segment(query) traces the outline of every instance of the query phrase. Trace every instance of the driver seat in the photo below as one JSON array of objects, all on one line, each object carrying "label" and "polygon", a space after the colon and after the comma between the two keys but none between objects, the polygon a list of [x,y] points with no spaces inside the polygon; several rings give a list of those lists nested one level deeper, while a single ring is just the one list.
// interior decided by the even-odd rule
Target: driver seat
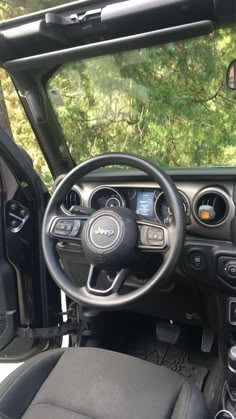
[{"label": "driver seat", "polygon": [[203,397],[195,385],[188,383],[184,378],[169,370],[139,359],[118,353],[94,348],[72,348],[52,350],[33,358],[12,373],[0,386],[0,418],[8,419],[40,419],[44,418],[57,419],[208,419],[207,407]]}]

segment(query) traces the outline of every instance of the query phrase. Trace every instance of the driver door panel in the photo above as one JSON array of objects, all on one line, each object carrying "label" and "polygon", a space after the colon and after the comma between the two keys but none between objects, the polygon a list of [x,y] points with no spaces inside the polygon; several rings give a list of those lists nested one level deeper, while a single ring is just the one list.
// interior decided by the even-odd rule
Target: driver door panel
[{"label": "driver door panel", "polygon": [[60,344],[60,339],[51,339],[50,343],[45,337],[29,338],[23,331],[31,329],[44,330],[51,326],[57,325],[61,320],[60,291],[51,279],[45,266],[41,248],[41,227],[45,207],[48,201],[49,195],[41,180],[34,170],[30,159],[6,134],[0,127],[0,362],[8,361],[19,362],[53,345]]},{"label": "driver door panel", "polygon": [[14,270],[7,259],[4,251],[5,247],[4,221],[3,216],[4,212],[3,203],[4,202],[2,185],[1,184],[0,199],[0,212],[1,216],[0,223],[0,351],[2,350],[11,342],[15,335],[16,314],[17,310],[16,282],[16,276]]}]

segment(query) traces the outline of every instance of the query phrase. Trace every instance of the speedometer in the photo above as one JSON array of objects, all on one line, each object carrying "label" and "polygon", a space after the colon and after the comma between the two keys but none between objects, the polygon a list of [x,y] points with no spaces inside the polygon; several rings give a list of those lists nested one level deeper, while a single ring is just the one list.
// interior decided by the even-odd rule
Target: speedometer
[{"label": "speedometer", "polygon": [[[166,199],[166,198],[163,192],[161,192],[156,199],[154,206],[154,211],[157,218],[160,222],[166,225],[170,225],[172,223],[173,219],[173,214],[171,209],[168,205]],[[181,191],[178,192],[180,193],[183,203],[184,211],[186,215],[186,216],[190,216],[190,214],[191,210],[189,201],[186,195]]]},{"label": "speedometer", "polygon": [[98,210],[102,208],[109,207],[123,207],[125,206],[125,202],[123,198],[119,192],[116,189],[109,187],[102,186],[94,190],[90,198],[90,205],[92,209]]}]

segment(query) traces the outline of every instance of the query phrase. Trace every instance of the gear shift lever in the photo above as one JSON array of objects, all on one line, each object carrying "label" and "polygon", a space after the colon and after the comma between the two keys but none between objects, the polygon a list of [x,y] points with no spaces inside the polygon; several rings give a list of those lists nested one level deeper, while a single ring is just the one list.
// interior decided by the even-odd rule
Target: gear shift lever
[{"label": "gear shift lever", "polygon": [[230,388],[231,389],[236,391],[236,346],[234,346],[230,348],[228,354],[228,368],[227,383]]},{"label": "gear shift lever", "polygon": [[236,419],[236,390],[236,346],[234,346],[229,349],[228,354],[228,369],[227,378],[222,392],[221,403],[222,410],[216,414],[215,419]]}]

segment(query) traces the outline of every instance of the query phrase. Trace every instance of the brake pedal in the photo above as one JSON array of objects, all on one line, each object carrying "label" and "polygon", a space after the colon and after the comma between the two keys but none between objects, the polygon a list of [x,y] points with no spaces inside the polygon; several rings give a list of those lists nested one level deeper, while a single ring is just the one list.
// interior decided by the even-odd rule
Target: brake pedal
[{"label": "brake pedal", "polygon": [[170,324],[162,322],[158,322],[156,326],[156,334],[158,341],[163,342],[170,344],[176,344],[179,338],[181,330],[181,327],[173,324]]},{"label": "brake pedal", "polygon": [[210,353],[212,348],[215,335],[215,333],[210,329],[203,328],[201,347],[202,352],[209,353]]}]

